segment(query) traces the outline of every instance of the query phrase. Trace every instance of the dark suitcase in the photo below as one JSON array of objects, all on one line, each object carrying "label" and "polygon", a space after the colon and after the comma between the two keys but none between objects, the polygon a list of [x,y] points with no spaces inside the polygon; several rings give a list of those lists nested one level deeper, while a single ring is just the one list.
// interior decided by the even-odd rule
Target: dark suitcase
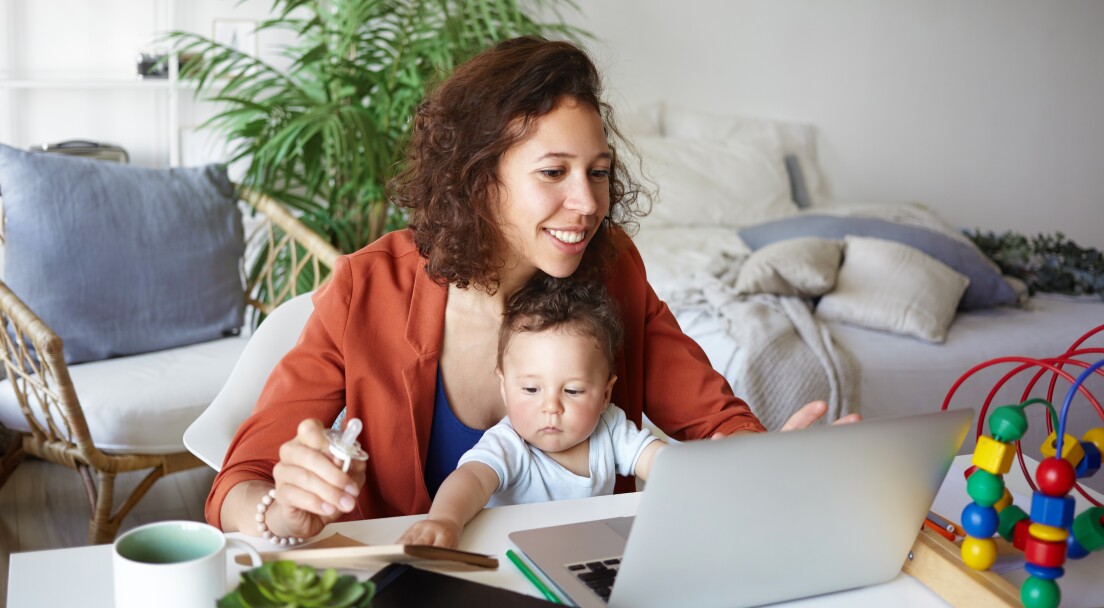
[{"label": "dark suitcase", "polygon": [[71,140],[58,143],[44,144],[32,147],[31,151],[58,153],[87,158],[124,163],[129,163],[129,156],[125,149],[118,145],[79,140]]}]

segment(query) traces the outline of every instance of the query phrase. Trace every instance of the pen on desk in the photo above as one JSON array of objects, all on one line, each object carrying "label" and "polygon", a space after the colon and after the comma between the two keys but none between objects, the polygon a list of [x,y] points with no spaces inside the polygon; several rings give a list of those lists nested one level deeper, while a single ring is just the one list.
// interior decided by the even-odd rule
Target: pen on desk
[{"label": "pen on desk", "polygon": [[955,535],[961,536],[965,536],[965,535],[961,528],[952,522],[930,510],[927,516],[931,521]]},{"label": "pen on desk", "polygon": [[549,601],[558,604],[563,603],[555,593],[539,579],[527,565],[520,559],[516,553],[509,549],[505,552],[509,559],[522,573],[544,596]]},{"label": "pen on desk", "polygon": [[930,512],[923,522],[923,526],[939,534],[953,543],[956,539],[953,525]]}]

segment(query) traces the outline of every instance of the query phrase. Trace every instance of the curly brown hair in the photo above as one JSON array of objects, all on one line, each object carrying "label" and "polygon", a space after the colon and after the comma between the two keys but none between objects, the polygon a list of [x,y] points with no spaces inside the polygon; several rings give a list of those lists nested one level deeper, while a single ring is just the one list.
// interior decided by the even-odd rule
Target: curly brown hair
[{"label": "curly brown hair", "polygon": [[[613,120],[612,108],[600,99],[601,83],[597,68],[585,52],[572,43],[533,37],[521,37],[499,43],[462,64],[424,100],[417,110],[402,169],[390,183],[393,204],[409,210],[409,225],[420,254],[427,259],[427,274],[440,285],[454,284],[463,289],[473,284],[493,294],[497,289],[504,257],[499,250],[505,241],[493,207],[494,194],[500,183],[496,172],[501,158],[511,146],[527,137],[537,119],[552,111],[565,95],[595,109],[601,115],[608,138],[624,142]],[[602,277],[614,253],[611,231],[616,227],[635,227],[635,218],[643,213],[636,208],[640,188],[619,159],[612,142],[613,160],[610,178],[610,211],[589,245],[576,276]]]},{"label": "curly brown hair", "polygon": [[566,327],[580,335],[591,338],[602,351],[612,371],[616,366],[616,359],[622,345],[624,332],[619,309],[602,282],[572,278],[558,278],[539,272],[508,299],[499,332],[497,368],[501,370],[504,355],[512,338],[522,332],[539,332]]}]

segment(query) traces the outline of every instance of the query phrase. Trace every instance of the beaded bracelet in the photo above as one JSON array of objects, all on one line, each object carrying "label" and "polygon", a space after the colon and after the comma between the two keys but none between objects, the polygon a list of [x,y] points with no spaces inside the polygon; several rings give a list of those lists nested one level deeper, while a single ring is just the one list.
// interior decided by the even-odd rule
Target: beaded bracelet
[{"label": "beaded bracelet", "polygon": [[273,488],[268,491],[257,505],[257,513],[255,517],[257,524],[257,529],[261,536],[270,541],[272,544],[280,546],[293,546],[304,542],[303,538],[291,536],[286,537],[282,537],[275,534],[268,528],[265,522],[265,515],[270,505],[275,501],[277,491]]}]

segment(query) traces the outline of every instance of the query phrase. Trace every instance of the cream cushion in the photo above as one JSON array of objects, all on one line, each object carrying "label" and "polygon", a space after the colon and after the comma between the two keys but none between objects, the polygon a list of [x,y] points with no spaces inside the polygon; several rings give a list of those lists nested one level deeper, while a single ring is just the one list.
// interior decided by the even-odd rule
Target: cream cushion
[{"label": "cream cushion", "polygon": [[[791,216],[799,210],[790,198],[789,181],[781,151],[764,143],[732,142],[725,146],[699,141],[650,136],[636,139],[636,151],[643,160],[644,176],[655,185],[651,214],[640,220],[641,226],[718,226],[737,227]],[[633,167],[636,161],[629,158],[629,166]]]},{"label": "cream cushion", "polygon": [[847,236],[845,240],[844,260],[838,275],[835,289],[823,297],[817,306],[816,315],[824,319],[840,321],[873,329],[907,335],[937,343],[943,342],[960,300],[970,281],[967,277],[919,250],[896,242],[872,238]]},{"label": "cream cushion", "polygon": [[[183,434],[190,424],[208,407],[224,384],[248,341],[248,337],[240,336],[166,350],[69,366],[69,372],[85,415],[91,436],[97,447],[106,452],[142,454],[157,454],[184,451]],[[30,431],[8,379],[0,382],[0,423],[17,431]]]},{"label": "cream cushion", "polygon": [[735,288],[737,295],[765,293],[789,296],[813,297],[826,293],[834,287],[841,262],[844,241],[812,237],[804,237],[775,242],[757,250],[748,257],[741,267]]}]

